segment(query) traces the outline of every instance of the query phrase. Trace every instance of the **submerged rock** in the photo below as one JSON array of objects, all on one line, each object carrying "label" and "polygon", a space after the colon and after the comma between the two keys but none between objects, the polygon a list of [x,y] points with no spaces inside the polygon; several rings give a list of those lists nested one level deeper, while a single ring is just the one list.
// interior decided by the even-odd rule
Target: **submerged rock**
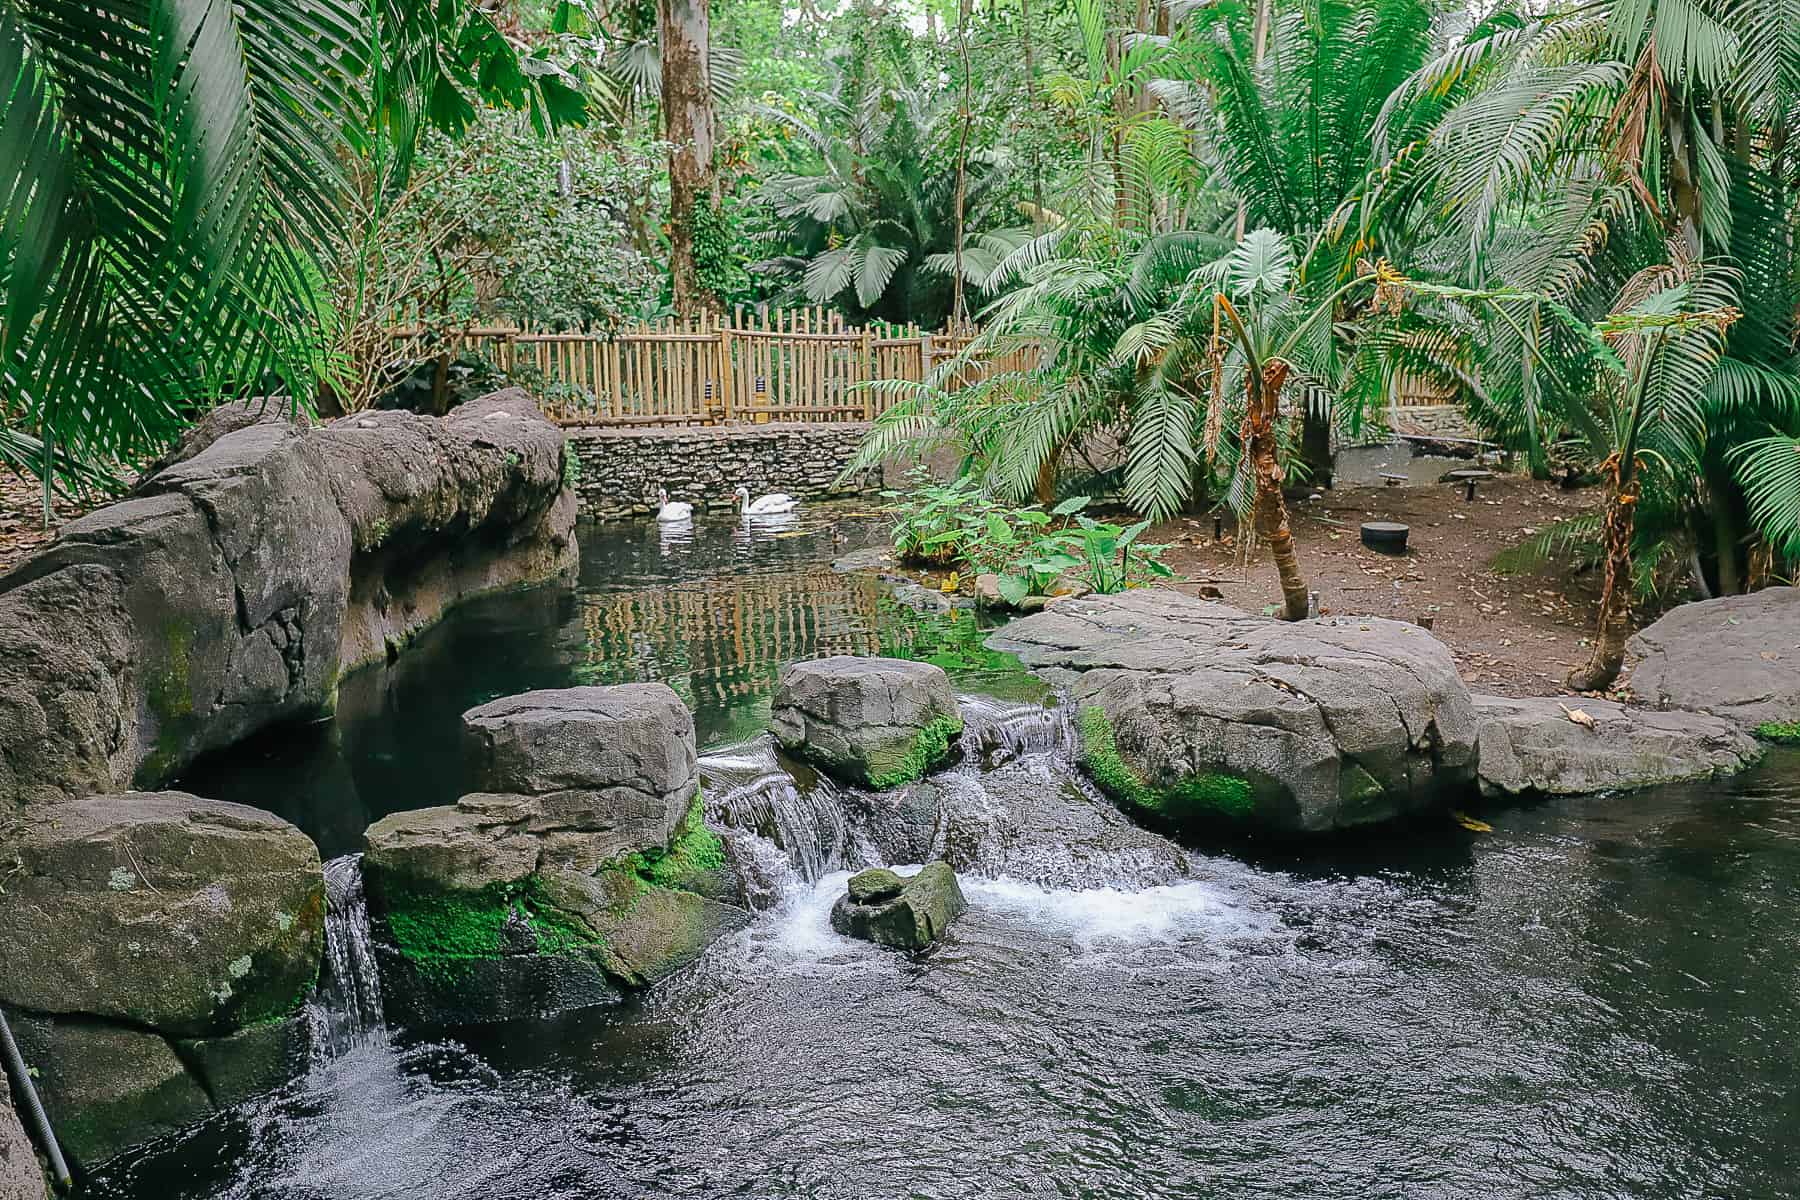
[{"label": "submerged rock", "polygon": [[830,918],[832,927],[841,934],[893,948],[919,951],[936,942],[968,907],[953,870],[941,860],[927,865],[911,877],[904,877],[884,868],[875,868],[851,877],[846,894],[833,907]]},{"label": "submerged rock", "polygon": [[563,485],[563,435],[516,389],[478,400],[441,419],[388,411],[306,428],[241,405],[206,420],[130,497],[68,524],[55,541],[0,580],[0,804],[55,801],[163,782],[198,757],[275,723],[327,713],[342,673],[393,652],[457,600],[483,591],[546,579],[574,565],[574,495]]},{"label": "submerged rock", "polygon": [[1326,618],[1288,624],[1160,588],[1067,601],[1007,626],[988,640],[989,647],[1010,651],[1048,677],[1068,684],[1079,715],[1083,766],[1104,790],[1129,806],[1179,828],[1229,827],[1310,835],[1377,823],[1433,807],[1475,783],[1477,723],[1473,703],[1447,648],[1417,626],[1375,618]]},{"label": "submerged rock", "polygon": [[464,714],[465,745],[477,781],[495,790],[466,794],[453,806],[392,814],[368,828],[363,866],[372,906],[387,935],[384,998],[388,1013],[427,1024],[453,1024],[547,1013],[616,1000],[622,990],[652,986],[693,960],[714,939],[748,920],[729,877],[722,842],[703,824],[692,718],[671,688],[659,683],[532,692],[482,705]]},{"label": "submerged rock", "polygon": [[846,782],[881,790],[916,780],[949,756],[964,725],[948,675],[936,665],[896,659],[838,656],[792,664],[782,671],[772,703],[771,729],[782,748]]},{"label": "submerged rock", "polygon": [[1800,588],[1772,587],[1757,592],[1680,605],[1630,639],[1628,650],[1638,660],[1629,678],[1635,699],[1650,706],[1710,713],[1752,730],[1800,722]]},{"label": "submerged rock", "polygon": [[304,1031],[295,1015],[313,989],[323,950],[325,884],[314,844],[290,824],[261,810],[170,792],[94,796],[72,803],[29,807],[0,824],[0,861],[10,866],[0,917],[0,1005],[18,1016],[18,1036],[39,1073],[42,1098],[72,1157],[88,1165],[252,1095],[280,1086],[291,1076]]},{"label": "submerged rock", "polygon": [[[1633,709],[1600,699],[1515,699],[1477,695],[1475,703],[1480,722],[1479,771],[1482,792],[1492,795],[1563,795],[1632,789],[1738,772],[1755,762],[1761,751],[1754,739],[1728,720],[1703,714]],[[1593,728],[1570,718],[1572,710],[1592,719]]]}]

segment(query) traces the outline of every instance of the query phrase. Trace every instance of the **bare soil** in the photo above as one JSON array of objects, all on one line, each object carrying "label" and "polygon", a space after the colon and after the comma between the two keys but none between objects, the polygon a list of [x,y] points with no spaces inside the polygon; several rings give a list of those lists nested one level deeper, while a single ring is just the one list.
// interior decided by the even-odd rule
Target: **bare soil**
[{"label": "bare soil", "polygon": [[[1518,574],[1503,574],[1493,567],[1495,555],[1524,541],[1558,519],[1593,510],[1602,500],[1598,490],[1568,490],[1519,475],[1482,481],[1471,503],[1460,485],[1354,486],[1325,491],[1318,500],[1290,501],[1290,519],[1302,568],[1325,613],[1430,621],[1432,632],[1449,646],[1465,679],[1477,690],[1515,696],[1558,694],[1570,669],[1587,658],[1603,578],[1598,570],[1577,573],[1561,563]],[[1212,519],[1176,519],[1150,530],[1145,541],[1171,543],[1165,560],[1190,581],[1176,586],[1183,592],[1204,594],[1252,612],[1280,602],[1279,582],[1266,546],[1257,545],[1245,564],[1227,516],[1222,541],[1214,542]],[[1395,521],[1411,526],[1407,553],[1395,556],[1362,545],[1359,526],[1366,521]]]}]

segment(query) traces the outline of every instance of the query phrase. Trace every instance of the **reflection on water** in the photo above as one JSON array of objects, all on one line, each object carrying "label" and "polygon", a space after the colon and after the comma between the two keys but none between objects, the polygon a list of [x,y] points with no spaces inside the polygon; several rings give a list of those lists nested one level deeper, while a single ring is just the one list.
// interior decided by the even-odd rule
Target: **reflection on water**
[{"label": "reflection on water", "polygon": [[831,560],[886,538],[887,518],[851,505],[815,505],[791,514],[745,522],[728,515],[675,525],[582,526],[581,565],[577,580],[478,600],[457,608],[390,665],[359,671],[342,682],[335,720],[275,732],[193,768],[175,785],[214,798],[237,800],[276,811],[315,837],[327,858],[359,850],[366,825],[389,812],[452,802],[468,789],[459,746],[460,714],[477,703],[536,688],[656,680],[668,682],[693,709],[701,746],[741,742],[766,726],[768,699],[781,666],[798,659],[843,654],[930,658],[972,685],[1043,690],[982,646],[984,623],[969,610],[925,614],[896,603],[878,579],[832,571]]}]

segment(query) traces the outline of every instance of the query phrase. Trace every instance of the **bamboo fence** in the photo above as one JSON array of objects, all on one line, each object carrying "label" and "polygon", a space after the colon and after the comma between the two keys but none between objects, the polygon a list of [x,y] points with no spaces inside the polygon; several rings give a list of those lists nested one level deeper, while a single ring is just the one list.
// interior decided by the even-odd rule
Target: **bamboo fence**
[{"label": "bamboo fence", "polygon": [[[873,420],[893,399],[862,384],[881,380],[923,381],[936,365],[961,352],[979,331],[970,326],[929,333],[912,324],[848,326],[840,314],[815,308],[758,313],[741,310],[688,323],[670,319],[623,327],[611,333],[543,332],[498,324],[447,331],[435,347],[441,354],[479,354],[535,392],[547,415],[566,425],[689,425],[791,421],[818,423]],[[1017,352],[1002,365],[1008,370],[1029,365],[1029,353]],[[395,341],[419,336],[419,329],[395,330]]]},{"label": "bamboo fence", "polygon": [[[756,313],[738,310],[689,323],[672,318],[626,326],[612,332],[544,332],[503,325],[469,327],[443,333],[435,346],[437,353],[480,355],[533,391],[550,418],[567,425],[706,425],[784,421],[823,423],[874,420],[894,401],[892,395],[861,385],[882,380],[923,381],[937,365],[961,352],[979,331],[970,325],[930,333],[913,324],[848,326],[839,313],[813,308]],[[1407,379],[1395,392],[1395,407],[1436,406],[1454,399],[1429,382]],[[965,386],[976,372],[1029,369],[1035,354],[1025,347],[951,382]],[[398,329],[392,335],[396,342],[420,337],[421,329]]]}]

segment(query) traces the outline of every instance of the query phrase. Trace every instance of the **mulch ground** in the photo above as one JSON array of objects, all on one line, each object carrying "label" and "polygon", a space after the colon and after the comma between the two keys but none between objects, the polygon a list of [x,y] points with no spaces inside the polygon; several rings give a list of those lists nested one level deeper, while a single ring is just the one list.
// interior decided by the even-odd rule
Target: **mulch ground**
[{"label": "mulch ground", "polygon": [[34,479],[24,478],[0,468],[0,574],[8,570],[54,536],[57,528],[87,511],[89,506],[76,504],[59,496],[55,497],[53,505],[54,520],[51,530],[43,529],[42,496],[41,485]]},{"label": "mulch ground", "polygon": [[[1461,488],[1438,484],[1398,487],[1343,487],[1323,492],[1322,499],[1290,503],[1290,520],[1303,570],[1325,613],[1431,621],[1432,632],[1449,646],[1465,679],[1480,690],[1515,696],[1560,694],[1567,671],[1586,659],[1602,582],[1600,570],[1577,573],[1558,563],[1515,575],[1494,570],[1494,557],[1561,518],[1593,510],[1601,501],[1599,490],[1570,490],[1520,476],[1483,481],[1473,502],[1466,502]],[[1214,543],[1212,520],[1182,518],[1154,527],[1144,540],[1172,544],[1165,560],[1190,581],[1177,590],[1220,594],[1214,597],[1252,612],[1281,600],[1277,575],[1266,548],[1258,545],[1246,565],[1226,519],[1224,540]],[[1398,521],[1411,527],[1407,554],[1393,557],[1361,545],[1359,527],[1363,521]]]}]

